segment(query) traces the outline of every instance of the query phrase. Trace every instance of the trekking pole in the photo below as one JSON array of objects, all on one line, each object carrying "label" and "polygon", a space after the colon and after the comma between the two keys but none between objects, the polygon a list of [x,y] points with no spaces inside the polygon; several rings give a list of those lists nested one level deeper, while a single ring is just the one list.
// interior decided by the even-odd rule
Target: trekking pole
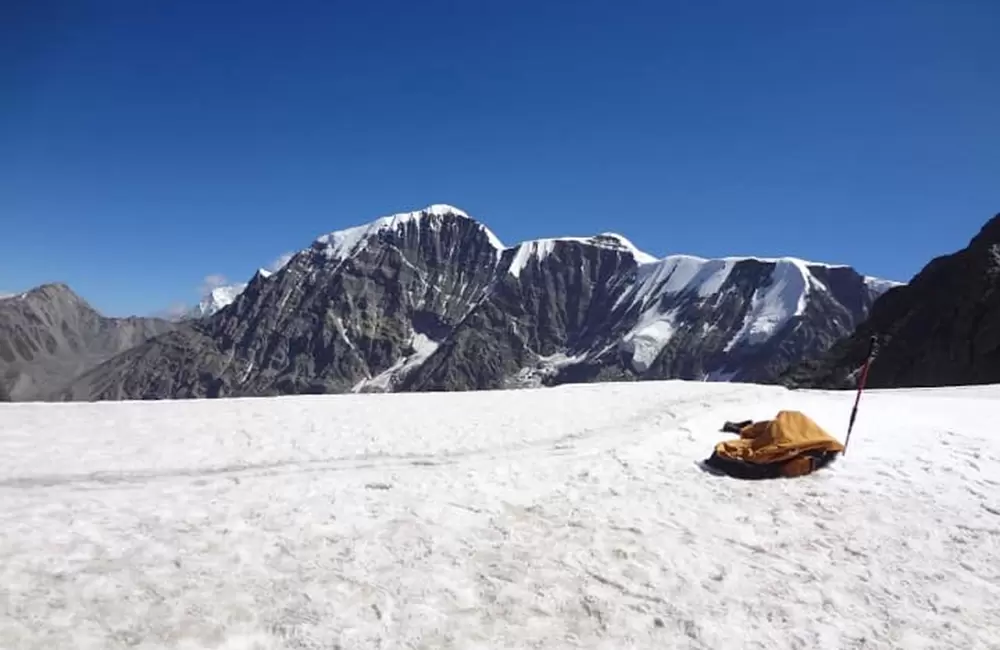
[{"label": "trekking pole", "polygon": [[878,337],[873,335],[870,340],[869,350],[865,361],[859,381],[854,406],[852,410],[843,453],[845,456],[851,434],[856,418],[861,395],[865,387],[870,366],[877,353],[878,347]]}]

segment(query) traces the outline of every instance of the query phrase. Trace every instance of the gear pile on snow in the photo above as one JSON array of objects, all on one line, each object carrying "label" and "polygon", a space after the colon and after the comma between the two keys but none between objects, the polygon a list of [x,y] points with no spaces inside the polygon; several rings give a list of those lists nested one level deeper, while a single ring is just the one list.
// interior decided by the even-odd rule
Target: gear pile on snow
[{"label": "gear pile on snow", "polygon": [[737,478],[756,479],[803,476],[826,466],[844,451],[844,446],[803,413],[796,411],[780,411],[774,419],[755,422],[747,421],[736,423],[728,422],[723,426],[724,431],[738,433],[739,438],[718,443],[712,455],[704,463],[710,468]]}]

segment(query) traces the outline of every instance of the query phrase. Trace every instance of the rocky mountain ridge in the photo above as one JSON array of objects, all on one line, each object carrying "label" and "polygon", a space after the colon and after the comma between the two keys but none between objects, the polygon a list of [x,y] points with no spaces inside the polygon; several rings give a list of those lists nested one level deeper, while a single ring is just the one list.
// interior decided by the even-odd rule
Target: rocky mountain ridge
[{"label": "rocky mountain ridge", "polygon": [[126,351],[155,336],[171,330],[174,326],[166,320],[140,317],[122,318],[107,318],[101,315],[63,283],[44,284],[25,293],[0,298],[0,395],[18,400],[42,398],[70,383],[75,377],[122,352]]},{"label": "rocky mountain ridge", "polygon": [[868,383],[872,388],[905,387],[1000,383],[1000,218],[1000,213],[989,220],[964,249],[932,259],[907,285],[891,289],[875,304],[868,319],[852,335],[839,342],[819,359],[807,360],[792,367],[782,378],[782,382],[792,386],[823,388],[850,388],[856,385],[856,374],[866,358],[870,338],[874,335],[880,339],[880,350],[870,369]]},{"label": "rocky mountain ridge", "polygon": [[811,263],[796,259],[731,258],[710,260],[681,255],[655,259],[618,234],[533,240],[507,248],[487,227],[453,206],[435,205],[420,211],[395,215],[319,237],[273,275],[257,273],[229,305],[211,316],[152,339],[88,371],[59,396],[65,399],[158,398],[395,390],[467,390],[587,381],[669,378],[773,382],[794,361],[819,356],[866,318],[873,301],[892,284],[864,276],[848,267]]}]

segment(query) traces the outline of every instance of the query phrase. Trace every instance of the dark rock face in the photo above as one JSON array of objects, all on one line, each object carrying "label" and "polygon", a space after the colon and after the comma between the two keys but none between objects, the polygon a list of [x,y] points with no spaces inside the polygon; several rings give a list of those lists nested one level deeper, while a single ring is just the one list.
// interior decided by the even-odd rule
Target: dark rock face
[{"label": "dark rock face", "polygon": [[481,224],[449,206],[433,206],[423,212],[391,217],[322,237],[272,276],[256,275],[236,300],[213,316],[147,342],[86,373],[61,397],[71,399],[161,398],[405,390],[410,391],[472,390],[585,381],[673,378],[772,381],[793,361],[820,354],[864,319],[879,289],[850,268],[811,265],[795,260],[703,260],[681,256],[654,261],[617,235],[532,241],[507,249]]},{"label": "dark rock face", "polygon": [[[721,380],[770,383],[793,362],[820,355],[837,339],[847,335],[864,318],[877,293],[861,275],[846,267],[829,267],[786,261],[745,260],[732,261],[729,268],[720,266],[713,280],[678,292],[668,291],[675,272],[652,290],[653,299],[644,306],[635,296],[627,296],[628,310],[621,314],[613,339],[620,341],[587,363],[562,368],[553,382],[619,379],[652,379]],[[835,282],[852,280],[855,290],[848,305],[839,302]],[[802,282],[796,290],[782,296],[782,283]],[[668,337],[662,348],[657,348],[657,329],[665,329]]]},{"label": "dark rock face", "polygon": [[223,352],[233,352],[250,370],[240,389],[250,393],[343,392],[385,373],[400,360],[420,353],[445,338],[485,295],[499,260],[485,230],[469,219],[431,216],[423,223],[416,220],[402,222],[398,228],[377,231],[350,256],[341,259],[319,244],[298,255],[273,280],[254,282],[230,309],[223,310],[211,324]]},{"label": "dark rock face", "polygon": [[1000,383],[1000,214],[989,221],[967,247],[957,252],[934,259],[906,285],[891,289],[878,299],[872,308],[870,317],[851,337],[839,342],[823,357],[798,364],[783,376],[782,381],[792,386],[842,388],[856,386],[856,370],[863,365],[872,334],[881,337],[880,351],[869,372],[868,385],[874,387],[910,387]]},{"label": "dark rock face", "polygon": [[[198,336],[185,335],[185,343],[198,351],[179,356],[177,337],[158,339],[83,377],[64,396],[73,399],[116,399],[130,390],[121,386],[127,381],[147,393],[163,383],[150,378],[162,374],[154,369],[178,364],[185,393],[162,391],[160,397],[205,397],[211,384],[222,395],[268,395],[393,389],[406,359],[420,360],[444,339],[483,297],[494,276],[501,254],[487,230],[472,220],[447,214],[355,229],[344,239],[320,240],[291,259],[281,271],[269,277],[257,274],[233,303],[210,318],[193,326]],[[197,380],[203,376],[217,381]]]},{"label": "dark rock face", "polygon": [[173,325],[164,320],[149,318],[104,318],[63,284],[47,284],[21,295],[0,300],[0,392],[15,400],[41,399],[69,383],[79,374],[148,339],[172,329]]},{"label": "dark rock face", "polygon": [[408,390],[465,390],[499,388],[516,383],[516,374],[539,359],[571,351],[591,350],[603,341],[610,341],[617,329],[613,312],[616,299],[621,296],[636,273],[637,263],[632,253],[623,249],[597,247],[584,242],[569,240],[525,244],[521,247],[504,251],[491,290],[455,329],[440,348],[407,378],[402,387]]}]

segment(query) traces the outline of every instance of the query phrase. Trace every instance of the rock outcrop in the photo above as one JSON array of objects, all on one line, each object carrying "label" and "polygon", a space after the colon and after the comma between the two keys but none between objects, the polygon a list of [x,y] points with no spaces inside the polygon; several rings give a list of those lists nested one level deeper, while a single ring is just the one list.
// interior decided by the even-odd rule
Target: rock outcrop
[{"label": "rock outcrop", "polygon": [[907,285],[892,288],[877,300],[868,319],[849,337],[839,342],[822,358],[802,362],[783,375],[782,382],[792,386],[826,388],[848,388],[856,385],[856,373],[866,358],[870,337],[879,336],[880,350],[869,371],[868,386],[883,388],[1000,383],[1000,214],[985,225],[963,250],[931,260]]}]

